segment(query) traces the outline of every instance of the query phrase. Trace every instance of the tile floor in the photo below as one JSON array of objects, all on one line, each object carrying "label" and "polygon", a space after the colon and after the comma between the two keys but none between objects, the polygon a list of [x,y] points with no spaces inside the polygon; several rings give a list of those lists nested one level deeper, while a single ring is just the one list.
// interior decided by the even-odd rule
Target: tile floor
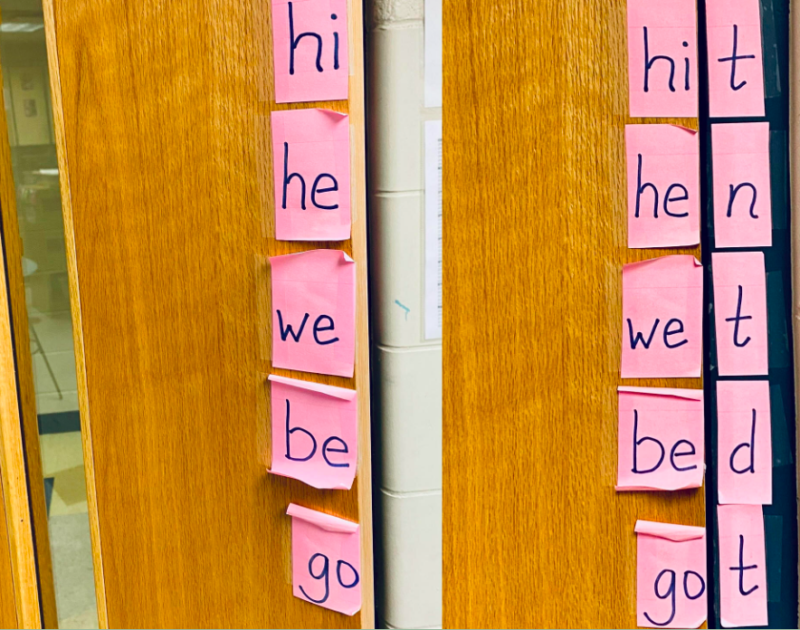
[{"label": "tile floor", "polygon": [[[53,486],[49,509],[49,529],[59,622],[60,628],[98,628],[81,438],[79,430],[59,433],[46,433],[40,436],[44,478],[53,478]],[[66,312],[45,314],[31,308],[29,313],[31,324],[35,328],[43,352],[36,352],[37,346],[33,341],[34,377],[37,394],[37,410],[40,416],[53,413],[77,411],[78,407],[70,314]],[[53,374],[48,371],[44,360],[45,355],[50,364]]]}]

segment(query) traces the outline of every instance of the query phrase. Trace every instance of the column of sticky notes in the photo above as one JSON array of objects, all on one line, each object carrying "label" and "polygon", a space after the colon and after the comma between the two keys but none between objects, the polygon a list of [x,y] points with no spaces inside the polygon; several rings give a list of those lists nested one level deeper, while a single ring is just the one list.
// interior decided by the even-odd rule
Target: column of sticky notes
[{"label": "column of sticky notes", "polygon": [[[768,620],[764,523],[762,506],[772,503],[772,457],[767,318],[767,296],[764,249],[772,246],[772,219],[769,150],[769,122],[712,123],[711,127],[714,251],[712,257],[714,326],[716,343],[716,365],[719,377],[752,377],[717,381],[717,516],[720,622],[725,627],[767,626]],[[760,4],[758,0],[706,0],[710,118],[763,118],[765,114]]]},{"label": "column of sticky notes", "polygon": [[[346,114],[310,108],[272,112],[271,125],[276,240],[345,242],[351,235],[350,123]],[[356,278],[354,261],[344,252],[336,249],[321,249],[270,258],[271,276],[272,366],[302,372],[350,377],[354,375]],[[358,456],[356,391],[272,374],[269,378],[272,445],[271,473],[292,478],[319,489],[349,492],[355,478]],[[278,104],[348,99],[349,68],[347,0],[272,0],[275,93]],[[361,609],[360,525],[338,517],[290,504],[286,514],[292,518],[292,580],[295,597],[351,616]]]},{"label": "column of sticky notes", "polygon": [[[771,502],[771,457],[768,385],[766,381],[720,381],[717,392],[718,411],[720,595],[722,624],[727,627],[767,624],[767,615],[762,504]],[[624,266],[621,377],[700,377],[703,349],[703,268],[693,255],[673,255]],[[626,126],[628,242],[629,248],[692,247],[700,243],[700,154],[698,133],[681,126],[652,124]],[[702,487],[704,472],[704,407],[702,390],[619,387],[618,491],[671,491]],[[627,0],[630,116],[687,118],[698,116],[697,9],[693,0]],[[640,521],[634,527],[638,538],[637,624],[647,627],[699,627],[707,618],[706,528]],[[759,248],[771,246],[768,124],[763,121],[712,126],[714,227],[716,248]],[[722,377],[768,374],[765,270],[763,253],[756,251],[713,253],[712,262],[717,366]],[[764,101],[759,0],[706,0],[710,116],[763,117]]]}]

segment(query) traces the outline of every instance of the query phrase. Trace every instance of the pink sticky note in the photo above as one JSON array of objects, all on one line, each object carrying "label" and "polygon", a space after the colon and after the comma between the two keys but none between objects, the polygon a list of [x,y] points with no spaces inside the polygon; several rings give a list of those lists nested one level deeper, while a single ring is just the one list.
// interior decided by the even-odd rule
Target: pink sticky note
[{"label": "pink sticky note", "polygon": [[272,436],[272,458],[271,473],[297,479],[318,489],[350,489],[355,477],[357,457],[357,404],[355,391],[327,385],[270,375],[271,386]]},{"label": "pink sticky note", "polygon": [[668,124],[626,125],[627,182],[628,192],[628,246],[632,248],[675,247],[696,245],[700,242],[699,145],[698,134],[693,130]]},{"label": "pink sticky note", "polygon": [[722,505],[717,508],[718,517],[720,572],[720,619],[722,627],[743,627],[764,626],[768,624],[764,524],[761,506],[751,505]]},{"label": "pink sticky note", "polygon": [[354,372],[355,342],[355,262],[348,256],[339,250],[314,250],[306,252],[269,258],[272,271],[272,363],[274,367],[324,374],[352,377]]},{"label": "pink sticky note", "polygon": [[772,462],[770,397],[768,381],[717,381],[718,503],[723,504],[772,504]]},{"label": "pink sticky note", "polygon": [[715,325],[718,369],[721,376],[755,375],[768,375],[768,363],[766,286],[764,254],[760,252],[712,253]]},{"label": "pink sticky note", "polygon": [[674,490],[700,487],[703,481],[704,467],[704,421],[703,390],[659,388],[618,387],[619,418],[618,471],[617,490]]},{"label": "pink sticky note", "polygon": [[623,269],[623,312],[621,377],[626,378],[649,377],[699,377],[701,368],[702,333],[703,268],[693,255],[673,255],[625,265]]},{"label": "pink sticky note", "polygon": [[348,98],[349,63],[348,36],[347,0],[272,0],[274,66],[276,101],[282,103],[344,100]]},{"label": "pink sticky note", "polygon": [[716,248],[769,247],[772,243],[770,163],[769,158],[769,123],[765,122],[746,123],[712,124],[714,227]]},{"label": "pink sticky note", "polygon": [[361,560],[359,524],[296,505],[290,504],[286,513],[292,517],[292,572],[294,596],[322,607],[352,616],[361,609]]},{"label": "pink sticky note", "polygon": [[710,117],[729,117],[764,116],[764,88],[760,15],[760,0],[706,0],[707,19],[709,93]]},{"label": "pink sticky note", "polygon": [[697,116],[698,104],[696,9],[694,0],[627,0],[627,25],[629,60],[630,116],[635,117],[673,117],[684,118]]},{"label": "pink sticky note", "polygon": [[347,115],[321,109],[274,111],[271,115],[277,240],[318,241],[340,241],[349,239],[351,226],[349,120]]},{"label": "pink sticky note", "polygon": [[635,527],[637,535],[637,625],[643,627],[686,628],[697,628],[707,619],[706,556],[706,543],[705,528],[651,522],[638,520]]}]

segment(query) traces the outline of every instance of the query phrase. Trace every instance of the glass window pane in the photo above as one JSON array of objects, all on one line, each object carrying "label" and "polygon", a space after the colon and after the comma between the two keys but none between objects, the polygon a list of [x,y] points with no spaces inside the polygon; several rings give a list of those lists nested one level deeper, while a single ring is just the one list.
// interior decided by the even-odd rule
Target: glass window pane
[{"label": "glass window pane", "polygon": [[59,176],[51,107],[47,58],[41,0],[0,0],[0,59],[20,232],[23,249],[22,263],[29,327],[51,548],[59,626],[63,628],[97,628],[97,618],[74,357],[64,233],[60,199]]}]

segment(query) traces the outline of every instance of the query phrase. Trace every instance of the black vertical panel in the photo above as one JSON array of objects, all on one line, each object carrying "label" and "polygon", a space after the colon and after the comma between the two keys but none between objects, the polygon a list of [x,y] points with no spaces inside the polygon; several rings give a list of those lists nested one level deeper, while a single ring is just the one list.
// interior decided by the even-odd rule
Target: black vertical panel
[{"label": "black vertical panel", "polygon": [[[773,455],[773,505],[764,506],[765,523],[769,628],[796,628],[798,624],[798,546],[795,432],[796,428],[791,325],[791,272],[789,163],[789,0],[761,0],[766,104],[766,118],[725,118],[724,122],[768,121],[770,126],[771,187],[773,218],[773,245],[769,248],[757,248],[764,252],[767,276],[769,355],[769,377],[771,400]],[[709,536],[709,627],[719,627],[719,573],[716,513],[717,502],[716,385],[718,378],[715,346],[711,255],[714,250],[712,176],[711,123],[724,120],[709,120],[705,1],[698,2],[698,24],[701,95],[700,103],[701,161],[704,176],[701,180],[703,261],[706,271],[705,293],[704,382],[706,397],[707,473],[706,477],[707,525]],[[737,380],[763,380],[763,377],[741,377]]]}]

